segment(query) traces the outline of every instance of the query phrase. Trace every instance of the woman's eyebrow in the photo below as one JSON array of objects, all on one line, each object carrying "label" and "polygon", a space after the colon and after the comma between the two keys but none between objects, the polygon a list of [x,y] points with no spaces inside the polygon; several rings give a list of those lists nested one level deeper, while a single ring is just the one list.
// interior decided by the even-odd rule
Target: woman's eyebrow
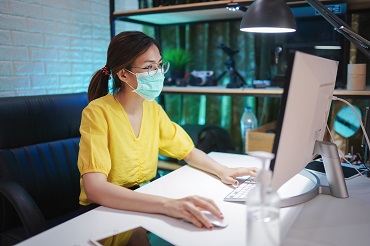
[{"label": "woman's eyebrow", "polygon": [[[146,60],[143,62],[147,63],[146,62],[154,63],[158,63],[154,60]],[[161,62],[163,58],[159,58],[161,59],[157,62]]]}]

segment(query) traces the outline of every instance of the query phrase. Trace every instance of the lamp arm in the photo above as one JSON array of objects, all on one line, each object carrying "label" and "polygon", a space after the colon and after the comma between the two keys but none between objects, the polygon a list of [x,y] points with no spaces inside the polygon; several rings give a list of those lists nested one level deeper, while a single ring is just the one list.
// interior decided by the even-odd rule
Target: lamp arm
[{"label": "lamp arm", "polygon": [[334,27],[334,29],[344,36],[344,37],[352,43],[363,53],[370,59],[370,41],[367,40],[355,32],[350,26],[337,16],[318,0],[304,0],[312,7],[323,17]]},{"label": "lamp arm", "polygon": [[341,32],[347,33],[349,35],[353,38],[357,40],[361,45],[363,47],[367,49],[369,49],[370,45],[370,41],[368,40],[367,40],[358,34],[356,33],[351,29],[349,29],[343,26],[341,26],[338,31]]}]

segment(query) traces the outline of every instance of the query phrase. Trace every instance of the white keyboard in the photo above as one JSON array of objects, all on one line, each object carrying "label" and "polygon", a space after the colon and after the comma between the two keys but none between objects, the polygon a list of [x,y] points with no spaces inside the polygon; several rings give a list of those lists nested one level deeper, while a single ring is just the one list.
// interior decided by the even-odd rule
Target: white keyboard
[{"label": "white keyboard", "polygon": [[234,202],[246,201],[249,191],[256,186],[256,182],[254,177],[250,177],[244,181],[224,198],[224,201],[236,201]]}]

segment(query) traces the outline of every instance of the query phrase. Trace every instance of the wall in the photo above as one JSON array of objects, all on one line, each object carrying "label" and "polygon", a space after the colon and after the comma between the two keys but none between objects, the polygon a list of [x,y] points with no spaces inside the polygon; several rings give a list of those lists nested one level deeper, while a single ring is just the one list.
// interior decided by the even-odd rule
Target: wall
[{"label": "wall", "polygon": [[[109,1],[89,0],[0,0],[0,97],[11,96],[47,94],[72,93],[86,91],[93,73],[105,65],[106,57],[106,52],[110,39],[109,10]],[[116,5],[117,10],[137,8],[137,0],[122,0]]]}]

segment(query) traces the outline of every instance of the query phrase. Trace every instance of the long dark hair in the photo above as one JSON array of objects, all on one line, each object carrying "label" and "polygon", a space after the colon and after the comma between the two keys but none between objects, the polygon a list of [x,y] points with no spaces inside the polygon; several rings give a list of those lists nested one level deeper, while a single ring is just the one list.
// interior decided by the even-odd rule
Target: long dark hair
[{"label": "long dark hair", "polygon": [[100,69],[93,75],[88,88],[88,100],[90,101],[106,95],[109,91],[108,83],[110,76],[107,71],[111,72],[113,79],[113,91],[114,93],[120,90],[121,86],[121,82],[116,74],[122,69],[131,67],[137,57],[145,53],[154,43],[160,51],[160,46],[156,40],[139,31],[127,31],[125,32],[121,32],[112,39],[108,48],[107,55],[106,69]]}]

